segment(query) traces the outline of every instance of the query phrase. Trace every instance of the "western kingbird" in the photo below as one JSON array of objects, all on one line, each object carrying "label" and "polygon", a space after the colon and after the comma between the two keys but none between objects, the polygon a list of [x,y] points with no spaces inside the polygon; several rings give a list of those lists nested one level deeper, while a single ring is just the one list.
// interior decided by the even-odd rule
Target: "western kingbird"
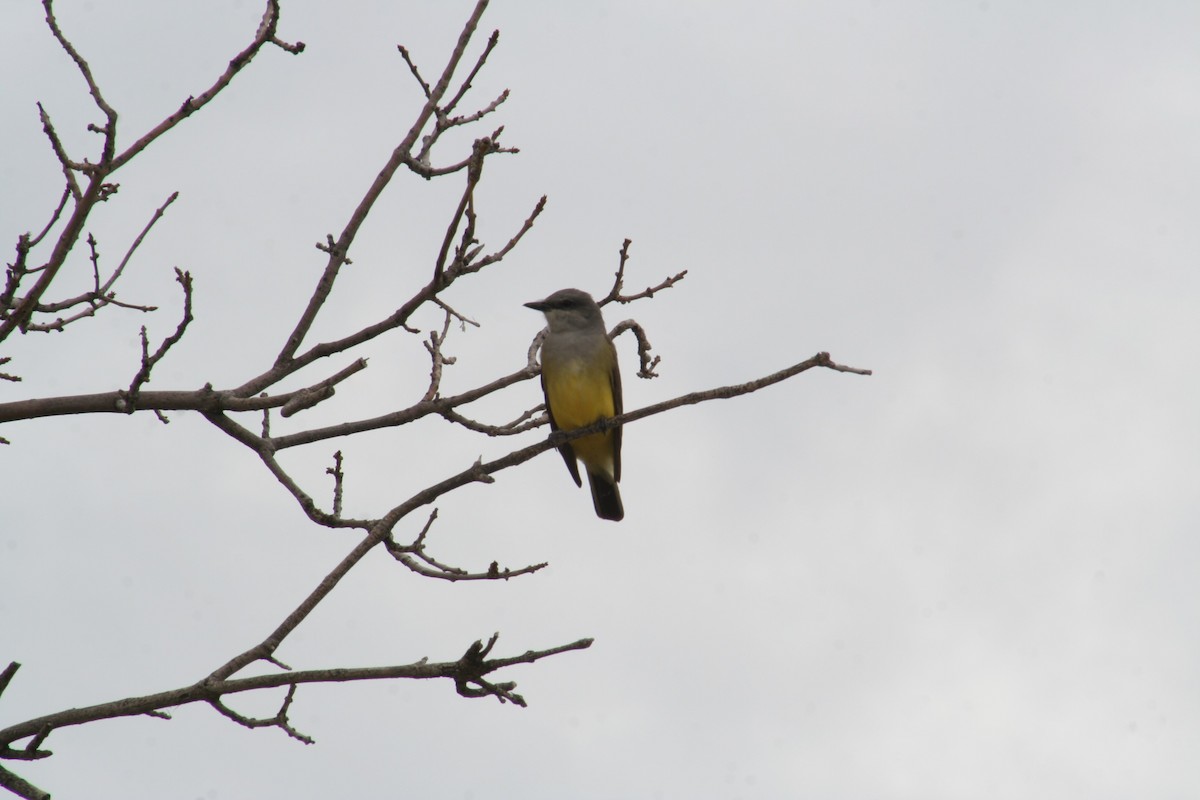
[{"label": "western kingbird", "polygon": [[[527,307],[544,312],[549,328],[541,347],[541,379],[549,422],[553,431],[570,431],[622,413],[622,391],[616,351],[606,331],[600,307],[589,294],[577,289],[563,289],[540,301],[525,303]],[[588,477],[596,514],[603,519],[620,521],[624,512],[617,485],[621,472],[621,428],[617,427],[607,431],[573,439],[558,448],[577,487],[582,485],[576,461],[583,461]]]}]

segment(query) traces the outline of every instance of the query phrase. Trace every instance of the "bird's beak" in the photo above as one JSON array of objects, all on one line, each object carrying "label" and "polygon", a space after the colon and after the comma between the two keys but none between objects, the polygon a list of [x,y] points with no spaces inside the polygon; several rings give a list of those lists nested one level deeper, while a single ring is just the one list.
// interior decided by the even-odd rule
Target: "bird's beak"
[{"label": "bird's beak", "polygon": [[524,306],[531,309],[544,312],[546,308],[545,301],[541,300],[542,301],[533,301],[525,303]]}]

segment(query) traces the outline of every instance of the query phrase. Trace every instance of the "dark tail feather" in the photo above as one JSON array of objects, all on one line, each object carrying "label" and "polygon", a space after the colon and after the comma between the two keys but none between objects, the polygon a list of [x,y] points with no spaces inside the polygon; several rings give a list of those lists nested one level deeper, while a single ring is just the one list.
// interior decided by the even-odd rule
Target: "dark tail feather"
[{"label": "dark tail feather", "polygon": [[620,521],[624,516],[624,511],[618,488],[609,476],[589,472],[588,476],[595,510],[599,518],[615,521]]}]

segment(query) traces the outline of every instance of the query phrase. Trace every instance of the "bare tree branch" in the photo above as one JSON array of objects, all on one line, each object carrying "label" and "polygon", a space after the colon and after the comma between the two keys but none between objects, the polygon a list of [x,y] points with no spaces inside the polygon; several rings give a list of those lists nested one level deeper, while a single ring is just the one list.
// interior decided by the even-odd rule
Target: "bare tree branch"
[{"label": "bare tree branch", "polygon": [[[336,374],[306,388],[276,395],[264,395],[248,398],[240,397],[229,391],[217,391],[210,385],[191,391],[140,391],[136,410],[161,411],[194,411],[204,413],[256,411],[284,407],[298,398],[321,393],[367,367],[367,360],[360,358]],[[0,423],[49,416],[98,413],[128,413],[123,390],[102,393],[34,399],[0,403]],[[1,358],[0,365],[9,359]]]},{"label": "bare tree branch", "polygon": [[440,333],[432,330],[429,335],[429,341],[422,343],[431,357],[431,369],[429,386],[421,402],[431,402],[438,394],[442,376],[443,366],[455,364],[455,358],[443,355],[442,346],[448,334],[450,324],[453,318],[451,312],[447,309],[444,324]]},{"label": "bare tree branch", "polygon": [[157,220],[162,217],[166,208],[179,196],[176,191],[159,207],[128,249],[120,264],[102,285],[99,276],[99,254],[94,236],[89,234],[87,239],[93,270],[94,281],[92,290],[62,301],[51,303],[38,303],[34,309],[35,313],[54,313],[86,304],[86,308],[67,318],[59,318],[51,323],[32,323],[26,326],[26,331],[61,331],[68,325],[80,319],[93,316],[98,310],[108,305],[146,312],[156,311],[157,306],[137,305],[117,300],[112,287],[122,274],[126,266]]},{"label": "bare tree branch", "polygon": [[632,242],[628,238],[623,241],[619,254],[619,265],[614,277],[614,282],[608,294],[597,303],[602,306],[614,301],[625,304],[644,298],[651,298],[658,292],[671,287],[686,277],[687,270],[682,271],[673,276],[667,278],[657,285],[652,287],[648,287],[641,292],[631,295],[620,294],[623,286],[626,267],[629,256],[629,249]]},{"label": "bare tree branch", "polygon": [[9,664],[0,674],[0,696],[2,696],[14,676],[21,666],[19,663],[14,661]]},{"label": "bare tree branch", "polygon": [[487,59],[499,42],[499,30],[494,30],[489,37],[488,42],[456,94],[442,109],[443,113],[448,115],[454,110],[472,86],[473,81],[486,62]]},{"label": "bare tree branch", "polygon": [[326,474],[330,475],[334,478],[333,501],[333,516],[340,518],[342,513],[343,489],[344,478],[343,465],[343,455],[340,449],[333,454],[334,466],[326,469]]},{"label": "bare tree branch", "polygon": [[103,97],[94,79],[88,64],[77,51],[69,40],[64,36],[59,27],[52,8],[53,0],[43,0],[47,23],[59,44],[67,53],[72,58],[87,84],[89,92],[97,106],[106,116],[110,127],[116,122],[116,113]]},{"label": "bare tree branch", "polygon": [[[54,226],[61,217],[62,213],[72,196],[70,184],[68,183],[63,192],[58,205],[52,213],[50,218],[45,226],[36,237],[32,237],[28,242],[28,247],[36,247],[44,238]],[[0,299],[0,307],[6,304]]]},{"label": "bare tree branch", "polygon": [[661,359],[658,355],[650,357],[651,345],[642,327],[635,320],[624,320],[616,326],[610,333],[610,338],[615,338],[624,331],[631,330],[634,334],[638,343],[638,351],[640,363],[638,376],[647,379],[659,377],[658,373],[654,372],[654,368],[660,363]]},{"label": "bare tree branch", "polygon": [[113,285],[120,277],[133,255],[149,233],[157,221],[162,218],[166,210],[178,197],[179,193],[175,191],[166,200],[154,213],[130,246],[118,266],[102,286],[97,288],[97,294],[103,295],[108,293]]},{"label": "bare tree branch", "polygon": [[[487,0],[478,0],[437,83],[428,93],[427,101],[409,131],[396,148],[362,199],[335,243],[333,252],[307,306],[276,360],[276,365],[280,366],[292,361],[332,288],[339,271],[359,229],[376,201],[390,182],[396,171],[410,153],[420,134],[448,89],[452,77],[487,5]],[[246,387],[248,393],[256,393],[271,383]],[[265,374],[255,384],[267,379]]]},{"label": "bare tree branch", "polygon": [[398,520],[417,507],[431,503],[440,496],[470,483],[479,482],[490,483],[494,474],[505,469],[524,463],[543,452],[575,439],[614,428],[680,407],[718,399],[727,399],[757,391],[817,367],[861,375],[871,375],[873,371],[838,364],[832,361],[828,353],[821,352],[806,360],[766,376],[743,383],[690,393],[601,420],[589,426],[567,431],[555,431],[546,439],[489,462],[478,461],[468,468],[418,493],[392,511],[379,522],[384,523],[394,516]]},{"label": "bare tree branch", "polygon": [[141,366],[131,383],[124,397],[127,413],[133,413],[137,406],[140,387],[149,380],[152,369],[165,356],[169,349],[181,339],[192,319],[192,279],[190,273],[175,268],[177,282],[182,286],[184,294],[184,306],[182,318],[174,333],[164,339],[153,355],[149,354],[149,344],[145,327],[141,327],[142,355]]},{"label": "bare tree branch", "polygon": [[398,51],[410,70],[413,76],[421,87],[427,99],[432,99],[432,92],[431,88],[421,75],[419,69],[412,59],[408,50],[403,44],[397,44]]},{"label": "bare tree branch", "polygon": [[[69,192],[74,201],[74,208],[56,242],[51,254],[34,285],[14,308],[0,302],[0,343],[16,330],[27,330],[33,313],[74,247],[95,204],[105,200],[116,191],[116,185],[106,182],[108,177],[183,119],[209,103],[266,44],[273,44],[291,53],[301,53],[304,44],[289,45],[278,39],[276,32],[279,15],[278,0],[268,0],[262,21],[251,44],[231,60],[227,69],[212,86],[198,97],[189,97],[179,110],[165,119],[118,155],[116,149],[117,112],[104,98],[87,62],[62,32],[53,11],[53,0],[43,0],[47,23],[55,39],[77,66],[95,103],[105,116],[106,122],[103,126],[89,125],[89,129],[103,135],[102,152],[97,162],[75,162],[67,156],[44,110],[39,106],[44,128],[63,169]],[[75,179],[75,172],[88,176],[87,188],[80,188]],[[5,295],[15,298],[15,286],[6,286]],[[10,282],[15,274],[10,268]]]},{"label": "bare tree branch", "polygon": [[36,283],[12,309],[4,308],[5,316],[0,322],[0,341],[5,340],[13,331],[26,326],[41,297],[49,287],[76,242],[91,209],[106,192],[106,184],[93,177],[83,195],[76,203],[73,211],[57,241],[50,258],[40,272]]},{"label": "bare tree branch", "polygon": [[426,552],[425,541],[427,534],[439,514],[435,507],[415,540],[410,545],[400,545],[390,533],[384,540],[384,544],[389,553],[398,561],[411,570],[423,576],[451,581],[506,580],[510,578],[539,571],[549,565],[547,562],[531,565],[517,569],[500,568],[497,562],[493,561],[485,572],[475,573],[445,564],[435,559]]},{"label": "bare tree branch", "polygon": [[516,420],[500,425],[488,425],[466,417],[449,408],[438,412],[447,420],[463,426],[470,430],[492,436],[504,436],[518,434],[542,424],[542,420],[535,419],[537,415],[544,410],[544,405],[539,405],[522,413]]},{"label": "bare tree branch", "polygon": [[222,715],[247,728],[278,727],[291,737],[305,744],[313,744],[314,740],[309,736],[299,733],[291,724],[287,714],[295,695],[297,684],[292,682],[288,687],[287,693],[278,712],[272,718],[253,718],[242,715],[234,711],[225,704],[219,696],[208,701]]},{"label": "bare tree branch", "polygon": [[77,201],[81,199],[82,194],[75,176],[75,172],[83,170],[83,166],[72,161],[68,156],[56,132],[48,114],[39,101],[37,105],[44,131],[49,139],[52,149],[59,161],[63,171],[69,195]]},{"label": "bare tree branch", "polygon": [[19,797],[29,800],[50,800],[51,796],[49,792],[44,791],[6,769],[0,765],[0,787],[9,790]]},{"label": "bare tree branch", "polygon": [[[252,691],[313,683],[339,683],[368,680],[411,679],[423,680],[443,678],[453,680],[457,687],[479,683],[484,676],[510,666],[533,663],[548,657],[590,647],[594,640],[587,638],[541,650],[529,650],[518,656],[488,659],[483,644],[477,641],[458,660],[431,663],[423,659],[412,663],[379,667],[337,668],[285,672],[242,678],[218,677],[229,665],[208,678],[188,686],[158,693],[58,712],[0,729],[0,758],[19,760],[35,760],[52,756],[52,751],[41,749],[40,744],[54,730],[106,719],[146,715],[169,708],[200,702],[211,704],[227,696]],[[39,742],[37,747],[14,747],[15,743],[30,737]],[[463,695],[470,697],[486,696],[491,691]]]},{"label": "bare tree branch", "polygon": [[[110,172],[117,170],[165,133],[212,101],[254,58],[268,44],[272,44],[293,55],[301,54],[305,48],[304,42],[289,44],[277,38],[277,31],[280,15],[279,0],[267,0],[262,20],[252,42],[230,60],[227,68],[208,89],[196,96],[189,96],[178,109],[124,150],[120,155],[111,158]],[[110,119],[110,126],[115,120],[115,114]]]}]

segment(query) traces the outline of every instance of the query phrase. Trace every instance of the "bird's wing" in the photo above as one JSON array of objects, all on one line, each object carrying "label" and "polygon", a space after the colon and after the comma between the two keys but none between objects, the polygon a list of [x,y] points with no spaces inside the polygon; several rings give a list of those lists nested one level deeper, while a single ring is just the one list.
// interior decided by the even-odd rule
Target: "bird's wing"
[{"label": "bird's wing", "polygon": [[[561,445],[557,448],[564,460],[570,474],[577,486],[582,486],[581,477],[579,473],[575,455],[569,443]],[[541,380],[545,402],[546,412],[552,431],[556,431],[560,429],[554,417],[551,407],[548,393],[546,389],[545,377],[543,373]]]}]

